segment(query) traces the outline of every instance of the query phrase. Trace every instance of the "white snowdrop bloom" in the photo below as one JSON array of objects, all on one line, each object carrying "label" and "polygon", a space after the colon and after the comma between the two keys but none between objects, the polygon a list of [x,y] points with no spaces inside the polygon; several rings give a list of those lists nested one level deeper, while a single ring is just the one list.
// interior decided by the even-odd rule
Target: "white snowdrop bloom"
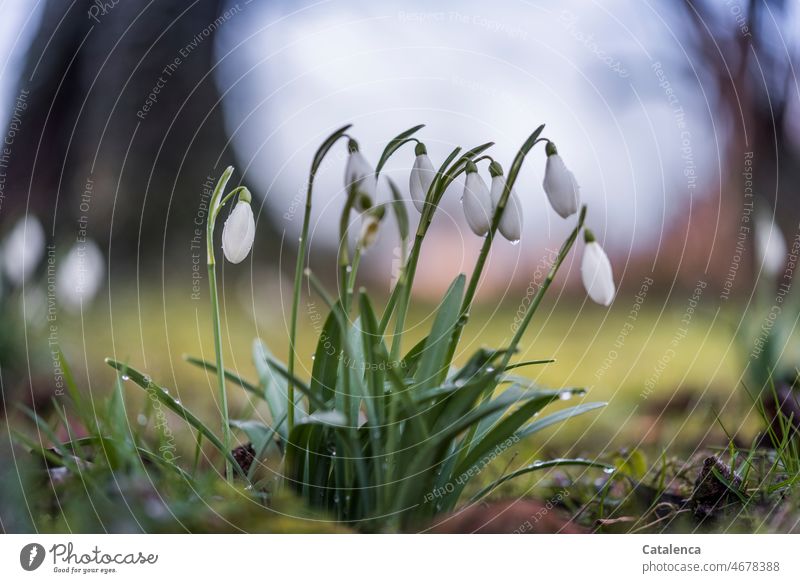
[{"label": "white snowdrop bloom", "polygon": [[[501,234],[508,240],[513,243],[520,240],[523,223],[522,206],[518,196],[513,188],[512,188],[509,194],[498,228]],[[492,162],[489,168],[492,176],[490,195],[493,208],[496,210],[506,185],[506,183],[502,168],[497,162]]]},{"label": "white snowdrop bloom", "polygon": [[424,209],[424,205],[427,195],[436,173],[434,168],[427,154],[426,146],[420,142],[415,149],[416,158],[412,167],[409,180],[409,187],[412,200],[417,210],[421,213]]},{"label": "white snowdrop bloom", "polygon": [[8,279],[13,285],[20,285],[30,277],[40,261],[44,251],[45,243],[45,234],[41,224],[34,215],[26,215],[16,223],[4,242],[2,249],[2,264]]},{"label": "white snowdrop bloom", "polygon": [[786,243],[782,233],[778,226],[764,213],[756,213],[755,240],[758,265],[769,277],[777,277],[786,265],[787,253]]},{"label": "white snowdrop bloom", "polygon": [[566,218],[577,212],[580,205],[580,199],[579,186],[572,172],[568,169],[559,155],[555,146],[551,141],[546,145],[547,158],[543,186],[552,207],[562,218]]},{"label": "white snowdrop bloom", "polygon": [[493,210],[492,202],[488,188],[485,182],[478,172],[474,162],[467,162],[465,186],[461,201],[467,222],[472,231],[479,236],[485,236],[490,229]]},{"label": "white snowdrop bloom", "polygon": [[89,304],[99,290],[103,280],[105,271],[104,258],[100,249],[91,239],[84,242],[76,243],[58,265],[56,277],[56,293],[60,304],[70,311],[77,312],[83,305]]},{"label": "white snowdrop bloom", "polygon": [[372,206],[376,196],[377,186],[377,181],[374,168],[369,164],[358,148],[357,142],[351,139],[348,146],[350,152],[345,169],[345,188],[349,196],[353,197],[353,207],[360,212],[364,212]]},{"label": "white snowdrop bloom", "polygon": [[616,294],[611,264],[608,257],[590,230],[584,229],[585,246],[581,268],[582,282],[590,298],[595,302],[604,306],[610,306]]},{"label": "white snowdrop bloom", "polygon": [[359,239],[359,244],[363,251],[366,250],[374,244],[378,236],[380,223],[380,218],[372,213],[366,213],[362,215],[362,221]]},{"label": "white snowdrop bloom", "polygon": [[222,237],[222,245],[225,258],[231,263],[238,264],[246,258],[252,248],[255,232],[255,223],[251,204],[240,197],[236,205],[224,223]]}]

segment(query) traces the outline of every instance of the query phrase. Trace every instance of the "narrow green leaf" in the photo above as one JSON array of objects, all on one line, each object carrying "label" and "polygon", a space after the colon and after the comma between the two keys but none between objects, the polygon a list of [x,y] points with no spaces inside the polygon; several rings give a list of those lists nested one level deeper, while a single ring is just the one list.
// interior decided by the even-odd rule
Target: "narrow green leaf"
[{"label": "narrow green leaf", "polygon": [[381,170],[388,160],[393,154],[398,149],[404,144],[408,142],[410,137],[419,130],[424,127],[424,124],[420,124],[409,129],[397,135],[396,137],[389,141],[382,154],[376,166],[376,176],[380,174]]},{"label": "narrow green leaf", "polygon": [[470,501],[471,503],[479,501],[497,487],[508,481],[529,473],[550,468],[564,466],[574,466],[591,467],[610,471],[614,471],[614,466],[608,464],[580,458],[560,458],[543,462],[536,462],[525,467],[505,475],[485,487],[472,497]]},{"label": "narrow green leaf", "polygon": [[314,156],[310,173],[312,177],[316,174],[325,156],[330,149],[343,135],[353,124],[347,124],[334,132],[320,145]]},{"label": "narrow green leaf", "polygon": [[441,303],[425,345],[425,349],[421,359],[417,376],[418,381],[417,387],[420,391],[435,386],[441,382],[449,369],[449,364],[446,360],[447,353],[454,330],[459,316],[460,306],[465,284],[465,275],[459,274],[448,289]]},{"label": "narrow green leaf", "polygon": [[163,388],[153,381],[150,377],[127,365],[106,357],[106,363],[123,375],[128,377],[137,385],[148,392],[150,396],[155,398],[162,404],[182,418],[192,427],[198,431],[231,462],[234,468],[241,476],[245,477],[239,465],[214,432]]},{"label": "narrow green leaf", "polygon": [[[242,378],[227,368],[224,372],[225,378],[258,397],[264,399],[265,397],[263,391],[257,386]],[[182,356],[186,362],[212,373],[216,373],[217,368],[215,364],[197,357],[186,354]]]},{"label": "narrow green leaf", "polygon": [[534,422],[524,427],[517,432],[517,436],[522,439],[552,425],[593,410],[605,407],[607,403],[603,402],[593,402],[578,405],[558,411]]},{"label": "narrow green leaf", "polygon": [[342,358],[341,328],[337,311],[341,309],[341,304],[337,302],[326,319],[317,344],[312,371],[312,376],[309,387],[310,392],[318,396],[320,402],[329,403],[335,396],[338,379],[338,373]]}]

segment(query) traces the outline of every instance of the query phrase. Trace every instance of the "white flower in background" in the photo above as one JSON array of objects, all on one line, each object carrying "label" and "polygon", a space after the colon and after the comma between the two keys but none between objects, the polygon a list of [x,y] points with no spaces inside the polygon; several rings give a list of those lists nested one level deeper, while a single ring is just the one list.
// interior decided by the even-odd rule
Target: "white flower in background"
[{"label": "white flower in background", "polygon": [[547,157],[543,187],[552,207],[562,218],[566,218],[577,212],[580,204],[579,186],[572,172],[567,168],[559,155],[555,146],[552,142],[548,142],[546,148]]},{"label": "white flower in background", "polygon": [[3,267],[8,278],[12,285],[19,285],[27,280],[37,266],[43,254],[45,245],[45,234],[40,222],[32,215],[27,215],[17,222],[7,237],[2,248]]},{"label": "white flower in background", "polygon": [[758,265],[769,277],[777,277],[786,264],[787,252],[786,242],[780,229],[765,213],[760,212],[756,214],[755,235],[755,241]]},{"label": "white flower in background", "polygon": [[611,264],[606,254],[589,229],[584,229],[585,246],[581,268],[582,282],[590,298],[595,302],[604,306],[609,306],[616,295]]},{"label": "white flower in background", "polygon": [[[522,225],[523,224],[521,203],[513,187],[510,192],[498,227],[501,234],[508,240],[513,243],[519,241],[521,237]],[[493,208],[496,209],[502,196],[506,183],[502,168],[497,162],[492,162],[489,168],[492,178],[490,195]]]},{"label": "white flower in background", "polygon": [[[358,243],[362,250],[365,251],[374,244],[378,236],[380,224],[383,213],[379,213],[367,212],[362,215],[361,229]],[[378,207],[383,210],[385,207]]]},{"label": "white flower in background", "polygon": [[249,191],[244,190],[233,210],[224,223],[222,237],[222,245],[225,258],[231,263],[238,264],[246,258],[252,247],[255,234],[255,223],[250,201]]},{"label": "white flower in background", "polygon": [[485,236],[490,229],[492,217],[492,202],[488,188],[485,182],[478,172],[475,164],[470,160],[466,167],[466,175],[465,186],[461,201],[467,222],[472,231],[479,236]]},{"label": "white flower in background", "polygon": [[418,143],[415,149],[416,158],[410,174],[409,185],[411,197],[415,207],[421,213],[424,209],[424,205],[427,195],[436,173],[434,168],[427,154],[426,148],[424,144]]},{"label": "white flower in background", "polygon": [[350,153],[346,164],[345,175],[345,187],[348,195],[352,197],[354,208],[360,212],[364,212],[372,206],[376,196],[377,186],[377,181],[374,168],[369,164],[359,149],[358,143],[351,139],[347,145]]},{"label": "white flower in background", "polygon": [[60,304],[69,310],[75,312],[79,310],[82,304],[89,304],[100,288],[105,273],[104,258],[98,246],[91,239],[84,242],[76,243],[59,263],[56,278],[56,293]]}]

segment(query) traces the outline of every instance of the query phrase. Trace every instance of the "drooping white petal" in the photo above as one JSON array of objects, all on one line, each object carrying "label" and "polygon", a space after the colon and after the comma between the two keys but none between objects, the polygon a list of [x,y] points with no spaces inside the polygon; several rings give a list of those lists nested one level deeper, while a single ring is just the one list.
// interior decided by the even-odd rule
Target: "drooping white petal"
[{"label": "drooping white petal", "polygon": [[44,251],[45,239],[45,234],[40,222],[32,215],[27,215],[16,223],[3,244],[2,251],[3,267],[8,278],[13,285],[19,285],[28,279],[40,261]]},{"label": "drooping white petal", "polygon": [[417,155],[410,174],[409,187],[413,203],[419,212],[424,211],[424,204],[429,189],[435,176],[435,170],[432,163],[426,154]]},{"label": "drooping white petal", "polygon": [[462,203],[464,212],[468,225],[475,234],[479,236],[484,236],[490,230],[492,215],[492,202],[488,188],[483,178],[476,172],[468,172],[466,176],[464,192],[462,198]]},{"label": "drooping white petal", "polygon": [[84,242],[76,243],[58,264],[56,276],[56,294],[60,304],[70,311],[77,312],[82,306],[91,302],[101,286],[105,271],[105,261],[102,253],[98,246],[91,239]]},{"label": "drooping white petal", "polygon": [[380,223],[379,219],[375,216],[369,213],[365,213],[362,217],[361,231],[360,232],[359,243],[363,250],[365,250],[372,246],[376,240],[378,235]]},{"label": "drooping white petal", "polygon": [[[512,242],[520,241],[523,219],[521,203],[513,187],[509,194],[503,214],[500,221],[498,229],[505,238]],[[505,178],[503,174],[492,177],[491,194],[491,200],[493,208],[497,208],[505,186]]]},{"label": "drooping white petal", "polygon": [[580,204],[579,186],[572,172],[566,167],[559,154],[554,154],[547,157],[543,186],[552,207],[562,218],[566,218],[577,212]]},{"label": "drooping white petal", "polygon": [[345,170],[345,187],[347,192],[354,195],[354,207],[360,212],[367,210],[373,203],[375,199],[377,188],[377,182],[374,170],[360,151],[352,151],[348,158]]},{"label": "drooping white petal", "polygon": [[581,268],[581,272],[583,284],[590,298],[597,303],[607,307],[611,304],[615,295],[615,288],[611,264],[606,254],[598,242],[592,241],[585,244]]},{"label": "drooping white petal", "polygon": [[756,225],[755,239],[758,264],[767,276],[774,277],[778,276],[786,264],[787,254],[787,246],[780,228],[770,218],[763,214],[757,212],[756,219]]},{"label": "drooping white petal", "polygon": [[251,205],[244,201],[239,201],[236,205],[224,224],[222,236],[223,254],[230,263],[238,264],[246,258],[253,244],[255,232],[255,223]]}]

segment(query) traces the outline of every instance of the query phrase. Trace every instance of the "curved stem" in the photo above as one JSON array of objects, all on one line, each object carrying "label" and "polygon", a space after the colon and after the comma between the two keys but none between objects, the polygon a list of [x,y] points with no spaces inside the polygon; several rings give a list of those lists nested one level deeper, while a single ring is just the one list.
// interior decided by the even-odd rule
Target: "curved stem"
[{"label": "curved stem", "polygon": [[340,139],[346,135],[345,131],[351,127],[349,124],[334,132],[324,141],[315,154],[309,174],[303,222],[298,250],[293,289],[293,299],[290,323],[289,353],[287,367],[288,372],[287,395],[287,425],[288,433],[291,434],[295,420],[294,375],[296,356],[296,345],[297,323],[303,271],[307,248],[307,241],[312,203],[313,183],[317,172],[325,156],[333,145]]},{"label": "curved stem", "polygon": [[226,451],[225,472],[226,480],[232,481],[232,466],[228,457],[231,451],[231,434],[229,422],[228,404],[225,383],[224,366],[222,348],[221,327],[215,265],[214,242],[214,230],[216,219],[226,200],[221,202],[221,197],[234,168],[229,166],[222,174],[213,193],[206,225],[207,251],[207,261],[210,297],[212,312],[218,390],[219,394],[222,422],[222,441]]}]

